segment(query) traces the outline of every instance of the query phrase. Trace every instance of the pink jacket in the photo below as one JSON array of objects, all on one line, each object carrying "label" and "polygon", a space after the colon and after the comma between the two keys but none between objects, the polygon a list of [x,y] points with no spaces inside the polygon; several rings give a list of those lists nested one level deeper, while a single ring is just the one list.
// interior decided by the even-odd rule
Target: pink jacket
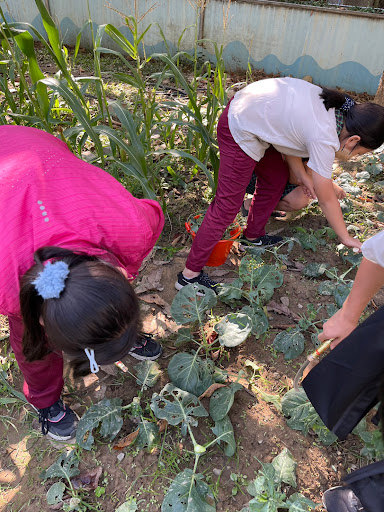
[{"label": "pink jacket", "polygon": [[106,172],[81,160],[72,154],[66,144],[46,132],[36,129],[11,125],[13,126],[0,126],[0,315],[19,315],[19,279],[33,264],[33,252],[42,246],[53,245],[103,257],[125,268],[130,276],[135,277],[144,258],[154,246],[164,225],[164,217],[160,206],[156,201],[135,198],[115,179]]}]

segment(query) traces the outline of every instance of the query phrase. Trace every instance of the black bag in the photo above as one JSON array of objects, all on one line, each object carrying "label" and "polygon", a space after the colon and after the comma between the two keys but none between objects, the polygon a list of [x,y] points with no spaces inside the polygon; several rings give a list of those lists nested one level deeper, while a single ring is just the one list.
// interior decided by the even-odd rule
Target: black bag
[{"label": "black bag", "polygon": [[365,512],[384,512],[384,461],[380,461],[369,465],[351,473],[344,478],[344,482],[351,488],[360,501],[364,508]]},{"label": "black bag", "polygon": [[359,326],[320,362],[309,373],[303,381],[303,387],[310,401],[327,427],[337,435],[340,440],[344,440],[359,422],[379,401],[378,390],[384,371],[384,305]]}]

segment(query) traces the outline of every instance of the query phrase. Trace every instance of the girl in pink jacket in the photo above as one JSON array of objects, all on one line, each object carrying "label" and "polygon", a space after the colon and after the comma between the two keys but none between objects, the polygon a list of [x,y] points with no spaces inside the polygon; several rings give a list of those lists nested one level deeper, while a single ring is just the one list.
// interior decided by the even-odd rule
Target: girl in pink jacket
[{"label": "girl in pink jacket", "polygon": [[98,365],[113,363],[129,353],[137,359],[155,359],[161,355],[161,347],[148,337],[139,334],[140,320],[138,300],[130,283],[136,276],[143,259],[151,251],[163,228],[164,218],[160,205],[155,201],[135,198],[116,180],[106,172],[79,159],[71,153],[66,144],[47,133],[36,129],[18,126],[0,126],[0,314],[8,316],[10,328],[10,343],[25,379],[24,392],[28,401],[38,410],[43,432],[58,440],[66,440],[74,437],[76,430],[76,416],[60,399],[63,383],[63,350],[69,357],[77,375],[98,371]]}]

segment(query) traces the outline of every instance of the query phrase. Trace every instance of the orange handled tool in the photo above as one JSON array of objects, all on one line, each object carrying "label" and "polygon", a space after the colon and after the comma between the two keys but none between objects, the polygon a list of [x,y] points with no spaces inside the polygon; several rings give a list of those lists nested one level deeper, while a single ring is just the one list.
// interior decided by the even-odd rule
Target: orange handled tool
[{"label": "orange handled tool", "polygon": [[[334,338],[326,341],[319,347],[313,352],[307,356],[307,359],[302,365],[296,374],[294,381],[294,389],[298,392],[301,379],[306,368],[317,359],[322,354],[329,348]],[[315,365],[313,364],[312,368]],[[310,367],[309,372],[311,368]]]}]

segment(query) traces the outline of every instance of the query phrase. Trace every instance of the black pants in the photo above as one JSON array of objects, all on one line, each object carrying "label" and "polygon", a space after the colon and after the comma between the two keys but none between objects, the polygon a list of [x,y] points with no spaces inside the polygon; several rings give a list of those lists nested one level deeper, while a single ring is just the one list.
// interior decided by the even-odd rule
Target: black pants
[{"label": "black pants", "polygon": [[[384,373],[384,305],[359,326],[318,364],[310,372],[303,382],[303,386],[310,400],[326,426],[331,430],[343,441],[359,422],[379,401],[378,393],[381,380]],[[345,478],[345,482],[349,485],[358,497],[367,512],[384,512],[384,461],[380,461],[352,473]]]}]

